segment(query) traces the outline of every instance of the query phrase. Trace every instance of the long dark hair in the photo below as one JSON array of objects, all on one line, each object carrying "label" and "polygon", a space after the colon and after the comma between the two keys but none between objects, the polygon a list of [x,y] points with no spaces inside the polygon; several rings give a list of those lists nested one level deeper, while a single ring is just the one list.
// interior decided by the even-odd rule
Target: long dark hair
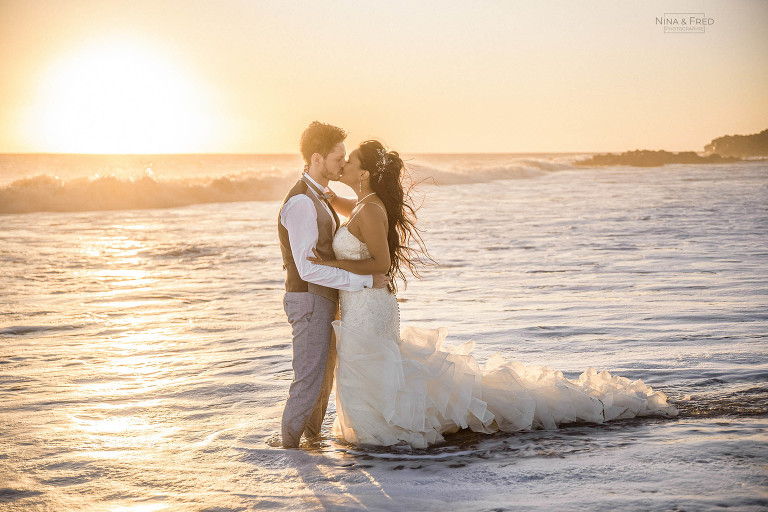
[{"label": "long dark hair", "polygon": [[388,150],[378,140],[368,140],[359,145],[359,154],[361,169],[369,171],[370,175],[369,180],[371,188],[383,202],[387,212],[388,222],[388,243],[391,261],[389,275],[393,278],[392,291],[398,290],[394,278],[402,279],[405,288],[407,284],[404,268],[416,277],[420,277],[420,267],[428,266],[436,264],[428,252],[416,225],[416,209],[410,194],[415,184],[407,180],[404,163],[397,152]]}]

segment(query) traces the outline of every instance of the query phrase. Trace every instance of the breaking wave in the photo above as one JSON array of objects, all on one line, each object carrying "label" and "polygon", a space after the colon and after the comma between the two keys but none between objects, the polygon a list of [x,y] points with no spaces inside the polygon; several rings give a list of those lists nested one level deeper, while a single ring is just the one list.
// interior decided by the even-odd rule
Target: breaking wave
[{"label": "breaking wave", "polygon": [[157,180],[148,176],[135,179],[120,179],[115,177],[81,178],[65,181],[54,177],[42,175],[18,180],[0,189],[0,213],[56,212],[164,208],[184,206],[203,203],[273,200],[279,200],[296,177],[257,175],[247,173],[233,176],[224,176],[205,181],[197,180]]},{"label": "breaking wave", "polygon": [[[40,212],[63,212],[181,207],[194,204],[228,202],[280,200],[297,177],[297,172],[287,173],[278,169],[270,171],[247,171],[206,178],[157,178],[149,172],[138,176],[106,176],[76,177],[65,179],[44,174],[22,178],[0,187],[0,214]],[[576,168],[571,164],[572,158],[530,158],[508,155],[485,155],[463,156],[436,155],[406,160],[407,169],[414,181],[426,184],[445,185],[478,183],[497,180],[534,178],[548,172]]]},{"label": "breaking wave", "polygon": [[434,164],[428,161],[426,163],[405,161],[409,171],[415,180],[440,185],[446,185],[479,183],[498,180],[521,179],[534,178],[550,172],[577,168],[571,163],[577,159],[573,156],[554,158],[514,158],[491,155],[481,155],[477,157],[456,158],[449,161],[444,161],[440,159]]}]

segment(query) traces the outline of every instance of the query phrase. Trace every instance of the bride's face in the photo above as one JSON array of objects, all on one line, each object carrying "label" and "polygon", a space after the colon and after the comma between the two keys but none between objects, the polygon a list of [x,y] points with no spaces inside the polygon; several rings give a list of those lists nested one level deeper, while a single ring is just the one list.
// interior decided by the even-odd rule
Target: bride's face
[{"label": "bride's face", "polygon": [[339,181],[350,187],[354,190],[358,190],[359,184],[361,180],[367,180],[369,176],[368,171],[361,169],[360,165],[359,150],[355,149],[350,154],[342,169]]}]

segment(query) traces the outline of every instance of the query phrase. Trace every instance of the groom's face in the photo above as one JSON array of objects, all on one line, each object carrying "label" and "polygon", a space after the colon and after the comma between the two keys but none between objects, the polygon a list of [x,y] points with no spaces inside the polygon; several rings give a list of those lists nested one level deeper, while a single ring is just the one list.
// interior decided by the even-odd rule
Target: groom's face
[{"label": "groom's face", "polygon": [[338,181],[344,162],[346,154],[344,143],[338,143],[334,148],[327,156],[324,161],[323,167],[321,172],[323,177],[329,180]]}]

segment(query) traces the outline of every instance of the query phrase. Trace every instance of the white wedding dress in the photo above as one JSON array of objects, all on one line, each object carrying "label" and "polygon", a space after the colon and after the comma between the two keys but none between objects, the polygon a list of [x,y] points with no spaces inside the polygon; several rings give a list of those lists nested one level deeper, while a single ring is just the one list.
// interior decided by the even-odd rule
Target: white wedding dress
[{"label": "white wedding dress", "polygon": [[[478,432],[513,431],[543,428],[552,429],[563,423],[582,422],[600,423],[608,420],[649,415],[675,416],[677,409],[668,403],[666,396],[643,383],[589,369],[575,381],[565,378],[561,372],[540,366],[527,366],[515,361],[506,361],[496,353],[481,367],[471,353],[475,342],[469,341],[459,346],[443,346],[446,329],[431,330],[408,327],[400,331],[398,302],[395,295],[384,289],[366,289],[356,292],[340,291],[341,320],[334,321],[338,356],[334,388],[337,411],[332,433],[351,443],[388,446],[404,442],[417,449],[443,441],[443,435],[466,427]],[[337,258],[358,260],[371,257],[366,246],[343,225],[334,236],[333,247]]]}]

